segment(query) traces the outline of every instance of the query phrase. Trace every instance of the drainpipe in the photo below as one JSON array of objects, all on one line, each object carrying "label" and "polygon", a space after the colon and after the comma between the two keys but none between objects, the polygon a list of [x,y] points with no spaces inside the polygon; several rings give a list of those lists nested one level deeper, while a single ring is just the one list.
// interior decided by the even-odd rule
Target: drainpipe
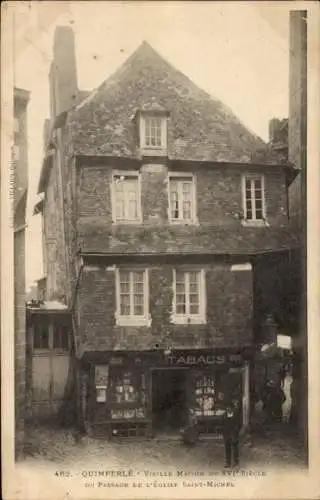
[{"label": "drainpipe", "polygon": [[72,325],[74,344],[74,348],[75,354],[74,358],[75,366],[75,379],[76,401],[76,424],[79,432],[82,433],[84,429],[84,423],[82,417],[82,393],[81,374],[81,370],[80,363],[78,358],[79,350],[76,339],[76,327],[75,323],[74,312],[76,301],[77,294],[81,276],[84,268],[84,263],[82,257],[80,261],[80,266],[77,274],[76,281],[72,298],[71,309]]},{"label": "drainpipe", "polygon": [[[74,289],[72,296],[71,306],[71,310],[73,325],[74,327],[74,322],[73,320],[74,316],[74,312],[76,301],[77,294],[79,286],[80,280],[84,267],[85,267],[83,259],[80,256],[80,266],[76,277],[76,281]],[[75,348],[76,348],[76,345],[75,330],[73,335]]]},{"label": "drainpipe", "polygon": [[[56,158],[57,166],[58,182],[60,194],[60,207],[62,215],[61,220],[63,240],[65,259],[65,270],[68,281],[69,276],[70,278],[69,257],[68,253],[69,247],[69,241],[67,245],[66,226],[66,222],[65,220],[66,214],[64,196],[64,187],[65,189],[64,177],[62,173],[62,167],[66,167],[62,163],[65,159],[62,154],[63,146],[63,141],[61,128],[58,129],[56,129],[57,146],[56,151]],[[69,289],[67,293],[69,294]]]}]

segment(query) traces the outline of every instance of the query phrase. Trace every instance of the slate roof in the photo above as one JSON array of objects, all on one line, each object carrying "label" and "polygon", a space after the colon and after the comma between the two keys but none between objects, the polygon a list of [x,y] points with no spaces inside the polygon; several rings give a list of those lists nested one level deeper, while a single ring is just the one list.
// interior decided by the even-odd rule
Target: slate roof
[{"label": "slate roof", "polygon": [[186,76],[174,68],[157,53],[147,42],[143,42],[130,58],[110,77],[102,83],[100,87],[92,92],[79,104],[69,111],[67,123],[71,134],[75,154],[98,156],[103,155],[133,157],[139,156],[138,146],[137,127],[134,118],[137,111],[150,106],[162,107],[169,112],[168,135],[168,157],[174,159],[184,159],[221,162],[237,162],[244,163],[257,162],[257,153],[259,163],[273,163],[265,144],[258,136],[248,130],[233,113],[222,103],[198,87]]}]

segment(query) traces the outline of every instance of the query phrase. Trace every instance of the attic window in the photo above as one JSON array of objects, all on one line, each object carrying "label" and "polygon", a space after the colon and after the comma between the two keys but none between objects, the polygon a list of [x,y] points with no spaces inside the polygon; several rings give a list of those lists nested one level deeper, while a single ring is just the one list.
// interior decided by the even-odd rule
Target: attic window
[{"label": "attic window", "polygon": [[140,119],[140,147],[144,154],[162,154],[166,151],[167,145],[167,118],[162,114],[158,113],[154,114],[149,113],[147,114],[141,114]]}]

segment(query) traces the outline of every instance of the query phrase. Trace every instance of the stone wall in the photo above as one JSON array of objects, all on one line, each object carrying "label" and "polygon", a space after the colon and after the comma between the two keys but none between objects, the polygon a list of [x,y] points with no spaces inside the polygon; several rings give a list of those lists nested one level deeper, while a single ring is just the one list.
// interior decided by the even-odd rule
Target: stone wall
[{"label": "stone wall", "polygon": [[26,405],[26,382],[25,378],[26,368],[26,342],[25,307],[26,293],[25,260],[25,240],[26,208],[28,188],[28,152],[27,129],[27,107],[29,99],[29,92],[22,89],[15,88],[14,91],[14,154],[12,159],[14,168],[14,202],[13,206],[14,214],[14,331],[14,340],[15,354],[14,358],[15,388],[14,401],[15,399],[15,455],[18,460],[24,452],[24,428]]},{"label": "stone wall", "polygon": [[44,248],[46,255],[46,266],[45,273],[47,277],[47,300],[60,299],[66,295],[66,272],[64,240],[62,219],[63,217],[61,206],[61,190],[59,186],[57,167],[58,157],[54,156],[44,200],[43,214],[44,220]]},{"label": "stone wall", "polygon": [[232,271],[230,263],[219,262],[202,265],[206,270],[206,324],[198,325],[175,325],[171,323],[172,283],[173,276],[171,264],[150,265],[146,262],[146,266],[149,270],[149,305],[151,317],[151,326],[135,327],[122,327],[116,325],[115,316],[116,303],[115,272],[114,267],[98,266],[84,268],[79,285],[79,295],[77,316],[79,321],[78,338],[85,350],[134,350],[153,349],[159,346],[170,345],[175,348],[236,347],[243,347],[252,343],[252,309],[253,305],[252,270]]},{"label": "stone wall", "polygon": [[78,216],[77,227],[79,245],[83,251],[117,253],[238,253],[252,253],[257,251],[281,249],[288,246],[292,243],[288,228],[286,180],[284,171],[280,169],[264,169],[268,227],[243,227],[241,220],[242,208],[242,175],[248,171],[244,168],[222,166],[218,168],[202,167],[197,165],[192,168],[186,167],[185,171],[194,171],[196,175],[196,201],[197,223],[191,226],[183,224],[175,225],[168,223],[168,190],[167,179],[168,167],[164,165],[142,165],[140,170],[141,178],[141,199],[143,220],[142,224],[126,225],[112,224],[111,186],[112,164],[104,164],[79,167],[77,174],[77,194]]}]

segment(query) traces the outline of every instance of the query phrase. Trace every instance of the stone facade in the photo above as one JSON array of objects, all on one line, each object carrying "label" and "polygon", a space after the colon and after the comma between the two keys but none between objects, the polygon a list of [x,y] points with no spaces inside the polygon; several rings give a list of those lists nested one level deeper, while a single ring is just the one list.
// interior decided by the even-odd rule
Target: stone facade
[{"label": "stone facade", "polygon": [[47,277],[47,296],[48,300],[60,298],[65,294],[65,285],[64,280],[65,268],[63,250],[64,248],[62,220],[62,212],[60,208],[61,192],[58,185],[56,160],[56,156],[53,160],[55,164],[51,170],[49,177],[46,195],[44,199],[43,213],[44,223],[44,247],[46,267],[45,274]]},{"label": "stone facade", "polygon": [[[85,253],[100,253],[109,257],[111,264],[119,264],[116,255],[127,255],[128,262],[134,265],[138,254],[167,255],[167,265],[157,266],[154,261],[145,261],[145,266],[150,269],[151,312],[152,324],[150,328],[119,328],[114,325],[115,301],[115,283],[114,270],[106,270],[107,264],[95,270],[85,267],[78,285],[79,295],[78,309],[79,329],[78,341],[84,349],[151,349],[165,337],[169,343],[178,346],[218,347],[250,344],[253,339],[252,325],[253,297],[253,272],[245,272],[244,282],[240,285],[244,295],[244,305],[238,293],[240,275],[231,272],[231,264],[222,265],[215,257],[229,254],[246,256],[247,260],[252,261],[255,253],[280,250],[293,244],[288,227],[286,177],[285,169],[265,169],[267,214],[269,226],[258,228],[243,227],[239,215],[242,210],[241,176],[255,167],[228,167],[188,165],[188,169],[196,174],[196,187],[197,225],[191,226],[184,225],[174,226],[168,220],[167,174],[175,167],[164,164],[144,164],[140,165],[141,181],[142,224],[129,226],[113,224],[111,200],[112,161],[103,165],[77,164],[77,221],[78,247]],[[208,324],[195,327],[177,327],[170,324],[171,298],[167,295],[172,287],[172,258],[177,255],[184,256],[186,265],[192,263],[196,255],[198,265],[207,268],[207,298]],[[232,311],[220,310],[224,299],[226,308],[232,304]],[[273,279],[270,295],[277,289]],[[277,269],[270,272],[276,280]],[[130,169],[138,167],[134,162]],[[209,262],[204,258],[211,254]],[[269,303],[264,305],[267,313]]]},{"label": "stone facade", "polygon": [[[141,198],[143,222],[129,227],[112,223],[111,192],[112,160],[107,165],[89,166],[85,164],[77,169],[78,218],[77,223],[78,245],[85,252],[124,253],[143,253],[204,254],[242,253],[252,254],[259,251],[278,250],[289,247],[295,243],[288,229],[286,174],[285,169],[265,168],[249,166],[210,166],[189,165],[183,170],[194,173],[196,177],[196,190],[197,224],[192,226],[182,225],[170,225],[168,221],[168,206],[167,181],[168,171],[177,171],[176,165],[148,165],[141,162],[138,168],[141,175]],[[265,186],[268,226],[251,228],[242,226],[241,215],[243,210],[241,180],[241,176],[253,171],[265,174]],[[135,163],[131,168],[138,169]],[[115,160],[112,165],[119,165]]]},{"label": "stone facade", "polygon": [[[79,320],[78,339],[84,350],[96,350],[100,351],[121,350],[135,351],[152,350],[158,347],[162,349],[167,345],[177,348],[191,349],[200,348],[243,347],[252,345],[252,319],[253,297],[252,288],[253,280],[251,270],[231,271],[232,264],[221,262],[199,265],[206,269],[206,286],[207,320],[205,325],[173,325],[170,318],[172,298],[172,266],[167,264],[146,263],[145,265],[149,270],[150,307],[151,325],[142,327],[130,326],[117,326],[115,322],[115,273],[113,268],[107,270],[104,266],[93,268],[85,267],[81,279],[79,289],[79,307],[78,316]],[[238,293],[241,288],[242,294]]]},{"label": "stone facade", "polygon": [[14,324],[15,346],[15,452],[17,460],[23,454],[24,442],[24,426],[26,406],[26,338],[25,307],[26,288],[25,277],[25,244],[26,210],[28,184],[27,153],[27,107],[29,99],[29,92],[22,89],[14,88],[14,137],[13,154],[14,176]]}]

